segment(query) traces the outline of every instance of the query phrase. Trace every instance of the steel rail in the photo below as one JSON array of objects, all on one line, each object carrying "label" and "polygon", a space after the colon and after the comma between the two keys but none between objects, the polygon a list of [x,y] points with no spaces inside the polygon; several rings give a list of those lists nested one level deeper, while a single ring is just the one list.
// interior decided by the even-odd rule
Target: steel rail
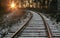
[{"label": "steel rail", "polygon": [[30,12],[31,15],[28,21],[20,28],[10,37],[12,38],[16,38],[18,34],[22,32],[22,30],[26,27],[28,23],[31,19],[33,16]]},{"label": "steel rail", "polygon": [[47,32],[48,38],[52,38],[52,33],[48,23],[47,23],[45,19],[41,13],[38,13],[41,17],[47,30]]}]

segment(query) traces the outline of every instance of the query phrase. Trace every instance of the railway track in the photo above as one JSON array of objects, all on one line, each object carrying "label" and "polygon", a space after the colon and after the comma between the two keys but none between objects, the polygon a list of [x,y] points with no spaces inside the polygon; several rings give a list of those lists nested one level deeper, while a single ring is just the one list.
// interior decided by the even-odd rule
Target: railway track
[{"label": "railway track", "polygon": [[[8,36],[6,37],[17,38],[22,38],[28,37],[32,37],[36,38],[34,37],[41,38],[53,38],[53,34],[49,25],[46,21],[42,14],[41,13],[37,13],[30,11],[32,13],[31,16],[27,22],[20,27],[22,28],[20,28],[14,33],[8,33],[12,36]],[[33,18],[32,16],[33,13]],[[5,36],[4,38],[6,38]]]},{"label": "railway track", "polygon": [[[26,24],[14,34],[13,35],[11,38],[17,38],[17,37],[47,37],[47,38],[52,38],[52,34],[50,29],[43,16],[40,13],[39,15],[42,18],[42,20],[35,20],[35,21],[39,21],[44,23],[41,24],[40,25],[43,25],[41,27],[39,25],[37,26],[35,25],[35,26],[33,26],[34,24],[32,25],[32,24],[29,25],[27,27]],[[41,29],[42,27],[43,31],[41,31],[43,33],[41,34],[39,29]],[[33,32],[35,32],[33,33]],[[34,33],[36,33],[34,34]],[[27,22],[28,23],[28,22]],[[25,29],[24,29],[25,28]],[[17,34],[18,34],[18,35]],[[30,35],[29,35],[30,34]],[[38,34],[39,34],[39,35]],[[17,36],[16,36],[17,35]]]}]

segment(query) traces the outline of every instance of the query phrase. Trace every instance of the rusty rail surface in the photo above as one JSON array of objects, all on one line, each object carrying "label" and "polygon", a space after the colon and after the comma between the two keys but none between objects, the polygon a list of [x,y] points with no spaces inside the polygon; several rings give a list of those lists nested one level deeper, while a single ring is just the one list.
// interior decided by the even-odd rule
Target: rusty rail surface
[{"label": "rusty rail surface", "polygon": [[48,23],[47,23],[45,19],[41,13],[38,13],[41,17],[43,21],[47,31],[48,38],[52,38],[52,33]]},{"label": "rusty rail surface", "polygon": [[31,15],[28,21],[19,29],[10,37],[12,38],[16,38],[18,34],[22,32],[22,30],[26,27],[28,23],[31,19],[33,16],[30,12]]}]

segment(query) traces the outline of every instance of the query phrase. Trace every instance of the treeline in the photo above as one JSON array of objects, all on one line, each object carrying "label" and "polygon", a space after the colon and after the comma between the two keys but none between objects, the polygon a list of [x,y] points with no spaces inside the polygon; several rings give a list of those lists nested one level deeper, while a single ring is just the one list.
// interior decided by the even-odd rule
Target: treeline
[{"label": "treeline", "polygon": [[50,5],[50,9],[49,7],[48,13],[50,14],[51,18],[55,19],[57,23],[60,22],[60,13],[57,8],[58,4],[57,0],[52,0],[51,4]]}]

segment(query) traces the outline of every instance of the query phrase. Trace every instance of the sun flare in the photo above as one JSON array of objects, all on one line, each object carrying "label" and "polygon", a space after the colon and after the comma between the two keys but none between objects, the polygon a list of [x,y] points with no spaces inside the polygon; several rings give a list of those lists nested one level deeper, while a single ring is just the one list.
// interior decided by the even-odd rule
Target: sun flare
[{"label": "sun flare", "polygon": [[15,8],[15,5],[12,1],[11,6],[11,8]]}]

